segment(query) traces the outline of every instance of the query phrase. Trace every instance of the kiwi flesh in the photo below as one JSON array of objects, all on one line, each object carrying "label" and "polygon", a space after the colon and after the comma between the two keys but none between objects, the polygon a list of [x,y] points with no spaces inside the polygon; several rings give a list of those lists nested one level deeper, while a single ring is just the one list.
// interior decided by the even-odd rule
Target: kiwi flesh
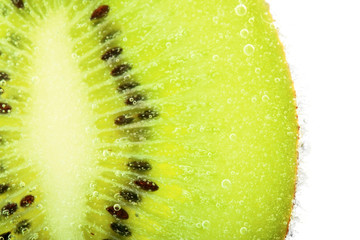
[{"label": "kiwi flesh", "polygon": [[117,239],[160,240],[255,239],[285,239],[291,212],[296,180],[298,128],[294,90],[287,63],[266,3],[262,0],[249,1],[199,0],[174,1],[90,0],[0,0],[0,239]]}]

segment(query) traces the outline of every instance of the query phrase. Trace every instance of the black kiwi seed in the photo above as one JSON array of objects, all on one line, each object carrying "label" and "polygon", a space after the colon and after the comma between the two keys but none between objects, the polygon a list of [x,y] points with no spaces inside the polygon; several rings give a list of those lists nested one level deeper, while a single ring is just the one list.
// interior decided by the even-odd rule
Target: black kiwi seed
[{"label": "black kiwi seed", "polygon": [[101,39],[101,43],[104,43],[108,41],[109,40],[113,39],[118,33],[117,31],[114,31],[110,32]]},{"label": "black kiwi seed", "polygon": [[1,103],[0,101],[0,114],[6,114],[11,112],[12,108],[11,106],[6,103]]},{"label": "black kiwi seed", "polygon": [[4,239],[2,240],[9,240],[10,238],[11,232],[7,232],[2,234],[0,236],[1,237]]},{"label": "black kiwi seed", "polygon": [[16,211],[18,207],[16,203],[9,203],[1,209],[1,215],[5,216],[9,216],[16,212]]},{"label": "black kiwi seed", "polygon": [[23,198],[22,199],[20,202],[20,206],[26,208],[24,207],[29,207],[34,201],[35,197],[34,199],[34,196],[30,195],[28,195]]},{"label": "black kiwi seed", "polygon": [[24,4],[23,0],[12,0],[12,2],[16,7],[20,9],[24,8]]},{"label": "black kiwi seed", "polygon": [[9,75],[5,72],[0,72],[0,80],[5,80],[6,81],[10,80],[10,79]]},{"label": "black kiwi seed", "polygon": [[0,88],[0,94],[1,96],[4,92],[4,90],[1,86]]},{"label": "black kiwi seed", "polygon": [[152,169],[151,165],[146,161],[132,161],[128,163],[127,166],[133,170],[140,171],[148,171]]},{"label": "black kiwi seed", "polygon": [[138,84],[140,83],[134,82],[126,82],[128,83],[124,83],[119,86],[118,89],[119,92],[124,92],[124,91],[132,89],[140,85]]},{"label": "black kiwi seed", "polygon": [[19,222],[16,227],[15,233],[18,234],[23,234],[27,231],[28,231],[31,225],[28,220],[23,220]]},{"label": "black kiwi seed", "polygon": [[133,203],[137,203],[141,201],[140,197],[137,193],[130,191],[126,190],[122,190],[120,193],[121,196],[127,201]]},{"label": "black kiwi seed", "polygon": [[138,118],[141,120],[145,120],[157,117],[158,115],[158,113],[156,111],[152,110],[145,110],[145,111],[139,114],[138,113]]},{"label": "black kiwi seed", "polygon": [[151,181],[143,179],[137,179],[139,180],[135,180],[134,183],[139,187],[144,190],[149,191],[157,191],[159,188],[157,184]]},{"label": "black kiwi seed", "polygon": [[124,220],[129,218],[129,216],[127,212],[122,208],[121,208],[118,210],[117,210],[112,206],[108,207],[105,209],[113,216],[118,219],[124,219]]},{"label": "black kiwi seed", "polygon": [[111,71],[111,75],[115,77],[123,75],[124,73],[131,69],[131,66],[127,64],[122,64],[116,67]]},{"label": "black kiwi seed", "polygon": [[134,118],[132,117],[130,117],[126,115],[120,115],[122,116],[118,116],[114,121],[115,124],[120,126],[123,125],[129,124],[133,122],[134,120]]},{"label": "black kiwi seed", "polygon": [[134,105],[138,103],[140,101],[146,100],[145,99],[145,97],[143,95],[139,94],[134,94],[136,95],[132,95],[128,97],[125,101],[125,104],[128,105]]},{"label": "black kiwi seed", "polygon": [[102,60],[106,61],[110,59],[111,58],[116,57],[120,55],[122,53],[123,49],[119,47],[115,47],[115,48],[110,49],[103,54],[101,58]]},{"label": "black kiwi seed", "polygon": [[5,193],[9,188],[9,185],[7,184],[0,184],[0,194],[1,194]]},{"label": "black kiwi seed", "polygon": [[109,12],[110,8],[108,5],[103,5],[99,6],[97,9],[96,8],[93,12],[90,18],[91,20],[98,19],[106,17]]},{"label": "black kiwi seed", "polygon": [[122,236],[127,237],[131,236],[131,233],[128,227],[122,224],[113,222],[110,226],[112,230],[116,233],[117,233]]}]

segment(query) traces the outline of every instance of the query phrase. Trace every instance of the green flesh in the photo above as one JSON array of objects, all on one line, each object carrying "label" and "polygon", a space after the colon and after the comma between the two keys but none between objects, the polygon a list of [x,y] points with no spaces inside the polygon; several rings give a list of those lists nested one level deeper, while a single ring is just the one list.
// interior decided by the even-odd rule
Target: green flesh
[{"label": "green flesh", "polygon": [[[9,231],[14,239],[123,239],[152,240],[265,239],[285,239],[291,212],[296,180],[298,130],[294,90],[283,51],[266,4],[262,0],[246,1],[167,1],[110,1],[80,0],[48,1],[26,0],[23,8],[18,8],[9,0],[0,0],[0,75],[3,92],[0,101],[4,110],[0,117],[0,236],[7,239]],[[100,5],[109,5],[110,11],[104,18],[89,20],[92,14]],[[106,210],[110,205],[128,212],[129,219],[117,219]],[[148,192],[133,182],[139,179],[152,181],[160,189]],[[100,60],[103,53],[115,47],[124,49],[120,55],[107,61]],[[130,161],[143,161],[152,166],[150,171],[135,170],[127,165]],[[128,64],[132,68],[120,76],[113,77],[110,72],[119,64]],[[126,190],[138,194],[141,199],[136,203],[126,200],[122,194]],[[123,115],[134,118],[133,122],[121,125],[113,123],[116,118]],[[145,99],[133,105],[126,104],[127,99],[140,93]],[[137,86],[122,92],[117,90],[121,84],[137,82]],[[22,198],[34,195],[34,202],[25,207],[20,206]],[[12,214],[5,208],[11,202],[19,206]],[[152,111],[153,119],[143,119],[145,111]],[[118,233],[110,227],[117,223]],[[5,79],[1,73],[6,73],[10,79]],[[11,107],[11,112],[6,109],[5,103]],[[112,38],[105,36],[117,32]]]}]

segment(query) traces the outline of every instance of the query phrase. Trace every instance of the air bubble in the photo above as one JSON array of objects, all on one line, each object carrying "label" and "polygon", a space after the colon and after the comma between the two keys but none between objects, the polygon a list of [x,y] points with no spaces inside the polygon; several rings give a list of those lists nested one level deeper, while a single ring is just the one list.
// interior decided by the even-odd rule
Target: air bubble
[{"label": "air bubble", "polygon": [[110,156],[110,152],[107,150],[103,150],[103,156],[106,157]]},{"label": "air bubble", "polygon": [[237,138],[237,135],[235,133],[231,133],[229,136],[230,140],[234,142],[236,142]]},{"label": "air bubble", "polygon": [[210,225],[210,221],[206,220],[205,219],[202,223],[202,227],[205,229],[208,229]]},{"label": "air bubble", "polygon": [[99,196],[99,192],[95,191],[92,193],[93,198],[94,197],[98,197]]},{"label": "air bubble", "polygon": [[232,183],[231,182],[229,179],[224,179],[221,183],[222,188],[227,189],[229,189],[230,188]]},{"label": "air bubble", "polygon": [[167,48],[170,48],[172,44],[171,42],[167,42],[166,45]]},{"label": "air bubble", "polygon": [[250,56],[254,53],[255,49],[253,45],[252,44],[248,44],[244,46],[244,53],[248,56]]},{"label": "air bubble", "polygon": [[216,24],[218,24],[219,17],[215,16],[213,18],[213,22]]},{"label": "air bubble", "polygon": [[242,16],[246,15],[247,11],[247,9],[245,5],[243,4],[239,4],[239,5],[235,7],[235,12],[238,16]]},{"label": "air bubble", "polygon": [[214,60],[212,61],[218,61],[219,60],[219,56],[217,55],[213,55],[212,59]]},{"label": "air bubble", "polygon": [[261,69],[260,68],[256,68],[255,71],[256,74],[260,74],[261,73]]},{"label": "air bubble", "polygon": [[33,234],[29,239],[30,240],[35,240],[39,238],[37,237],[39,237],[37,233]]},{"label": "air bubble", "polygon": [[114,199],[119,200],[121,199],[121,197],[120,193],[116,193],[114,196]]},{"label": "air bubble", "polygon": [[119,211],[121,208],[122,207],[118,204],[116,204],[113,206],[115,211]]},{"label": "air bubble", "polygon": [[245,235],[247,232],[248,231],[246,227],[242,227],[240,230],[240,233],[243,235]]},{"label": "air bubble", "polygon": [[268,102],[270,100],[269,96],[265,95],[262,96],[262,101],[264,102]]},{"label": "air bubble", "polygon": [[247,38],[249,34],[249,31],[246,29],[242,29],[240,32],[240,36],[243,38]]}]

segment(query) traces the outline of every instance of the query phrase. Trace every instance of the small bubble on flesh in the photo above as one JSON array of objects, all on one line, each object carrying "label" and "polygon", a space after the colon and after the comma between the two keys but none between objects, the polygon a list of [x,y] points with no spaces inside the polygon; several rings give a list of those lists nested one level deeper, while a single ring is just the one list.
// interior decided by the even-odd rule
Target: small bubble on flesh
[{"label": "small bubble on flesh", "polygon": [[121,208],[122,207],[118,204],[114,204],[114,206],[113,206],[115,211],[119,211]]},{"label": "small bubble on flesh", "polygon": [[242,16],[246,15],[247,11],[247,9],[245,5],[243,4],[239,4],[239,5],[235,7],[235,12],[238,16]]},{"label": "small bubble on flesh", "polygon": [[246,227],[242,227],[240,230],[240,233],[243,235],[245,235],[247,232],[248,231]]},{"label": "small bubble on flesh", "polygon": [[263,95],[262,98],[263,103],[264,102],[268,102],[270,99],[268,95]]},{"label": "small bubble on flesh", "polygon": [[231,182],[229,179],[224,179],[221,183],[221,187],[225,189],[229,189],[230,188],[232,183]]},{"label": "small bubble on flesh", "polygon": [[212,59],[214,60],[212,61],[218,61],[219,60],[219,56],[217,55],[213,55]]},{"label": "small bubble on flesh", "polygon": [[244,46],[244,53],[248,56],[250,56],[254,53],[255,49],[253,45],[252,44],[248,44]]},{"label": "small bubble on flesh", "polygon": [[205,229],[208,229],[210,225],[210,221],[206,220],[205,219],[202,223],[202,227]]},{"label": "small bubble on flesh", "polygon": [[245,39],[246,38],[248,37],[249,33],[250,32],[246,29],[242,29],[240,32],[240,36]]},{"label": "small bubble on flesh", "polygon": [[235,133],[231,133],[229,136],[229,137],[231,141],[236,142],[237,140],[237,135]]}]

